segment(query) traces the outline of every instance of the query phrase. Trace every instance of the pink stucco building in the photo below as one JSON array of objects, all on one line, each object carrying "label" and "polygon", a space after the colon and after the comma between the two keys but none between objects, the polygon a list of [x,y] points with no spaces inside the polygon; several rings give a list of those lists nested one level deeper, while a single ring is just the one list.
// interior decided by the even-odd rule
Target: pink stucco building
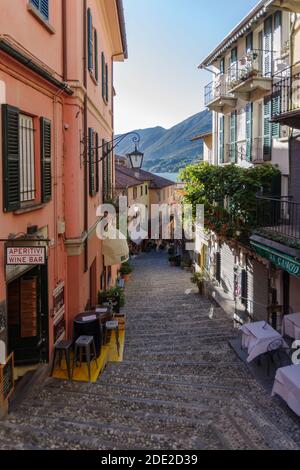
[{"label": "pink stucco building", "polygon": [[[0,178],[2,190],[0,195],[0,340],[5,342],[8,354],[14,350],[17,365],[48,362],[56,340],[65,335],[72,336],[73,317],[86,308],[96,304],[98,291],[114,283],[118,266],[104,266],[101,241],[96,237],[96,210],[100,203],[110,197],[114,185],[113,168],[113,154],[108,143],[113,140],[113,61],[123,61],[127,56],[127,51],[122,0],[2,0],[0,7],[0,101],[1,109]],[[37,248],[43,259],[39,265],[25,256],[13,265],[13,258],[7,258],[8,247],[16,247],[19,254],[24,254],[24,248]]]}]

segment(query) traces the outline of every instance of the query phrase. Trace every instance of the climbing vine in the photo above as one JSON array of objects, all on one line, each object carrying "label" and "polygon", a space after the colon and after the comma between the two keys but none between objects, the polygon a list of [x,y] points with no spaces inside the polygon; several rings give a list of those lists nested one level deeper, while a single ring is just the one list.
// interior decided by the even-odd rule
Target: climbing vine
[{"label": "climbing vine", "polygon": [[257,201],[256,196],[259,191],[269,195],[274,195],[276,190],[276,183],[280,177],[280,172],[278,168],[270,164],[261,165],[249,168],[243,168],[236,165],[216,166],[205,162],[195,165],[189,165],[181,172],[180,176],[181,180],[186,182],[185,189],[185,202],[191,204],[195,208],[197,204],[204,204],[205,208],[205,227],[225,237],[236,238],[242,241],[247,241],[251,229],[255,226]]}]

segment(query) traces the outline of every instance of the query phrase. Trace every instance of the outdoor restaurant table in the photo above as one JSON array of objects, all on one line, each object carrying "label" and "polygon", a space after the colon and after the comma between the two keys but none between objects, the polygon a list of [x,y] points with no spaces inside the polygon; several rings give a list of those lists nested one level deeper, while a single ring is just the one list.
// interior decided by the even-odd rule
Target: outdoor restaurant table
[{"label": "outdoor restaurant table", "polygon": [[248,354],[247,362],[250,362],[258,356],[267,352],[269,344],[277,339],[282,338],[280,334],[270,326],[267,322],[263,321],[246,324],[241,327],[242,335],[242,347],[248,350]]},{"label": "outdoor restaurant table", "polygon": [[103,339],[103,330],[101,322],[102,318],[107,319],[107,317],[110,313],[110,308],[106,307],[100,307],[95,310],[88,311],[81,313],[75,317],[74,322],[74,342],[80,336],[93,336],[94,338],[97,356],[99,356],[101,351],[101,347]]},{"label": "outdoor restaurant table", "polygon": [[287,367],[279,368],[277,371],[273,388],[272,393],[272,397],[276,394],[280,396],[297,415],[300,416],[300,365],[292,365]]},{"label": "outdoor restaurant table", "polygon": [[286,315],[283,317],[282,330],[282,335],[284,336],[286,335],[290,337],[295,339],[300,340],[300,313],[295,313],[293,314]]}]

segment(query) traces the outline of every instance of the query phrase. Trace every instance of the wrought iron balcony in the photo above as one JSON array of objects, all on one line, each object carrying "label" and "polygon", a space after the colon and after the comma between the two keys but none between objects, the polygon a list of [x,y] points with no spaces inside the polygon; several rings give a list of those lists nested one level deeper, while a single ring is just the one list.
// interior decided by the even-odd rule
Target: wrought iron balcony
[{"label": "wrought iron balcony", "polygon": [[294,202],[291,197],[277,197],[279,198],[262,196],[258,195],[257,198],[257,228],[264,233],[267,237],[279,242],[283,243],[287,240],[291,240],[295,243],[300,243],[300,203]]},{"label": "wrought iron balcony", "polygon": [[220,74],[215,76],[214,80],[205,87],[204,94],[204,100],[205,104],[211,111],[222,112],[225,106],[231,108],[235,107],[237,101],[234,96],[231,95],[228,89],[228,83],[227,76],[223,74]]},{"label": "wrought iron balcony", "polygon": [[235,63],[230,66],[228,72],[228,78],[229,90],[237,96],[248,94],[258,89],[268,92],[272,90],[272,80],[271,73],[265,73],[264,68],[264,51],[257,50],[253,50],[242,57]]},{"label": "wrought iron balcony", "polygon": [[291,67],[290,67],[275,74],[273,78],[272,109],[272,122],[276,122],[293,128],[300,129],[300,65]]}]

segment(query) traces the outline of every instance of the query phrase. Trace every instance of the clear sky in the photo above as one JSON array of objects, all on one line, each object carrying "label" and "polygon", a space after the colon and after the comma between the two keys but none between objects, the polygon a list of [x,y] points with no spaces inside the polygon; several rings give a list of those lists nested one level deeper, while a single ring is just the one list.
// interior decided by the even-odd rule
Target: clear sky
[{"label": "clear sky", "polygon": [[129,59],[124,63],[116,64],[114,80],[117,94],[115,102],[115,132],[122,133],[135,129],[159,126],[168,128],[203,109],[203,88],[211,79],[211,74],[196,69],[200,62],[248,12],[259,0],[123,0],[125,13],[129,54]]}]

